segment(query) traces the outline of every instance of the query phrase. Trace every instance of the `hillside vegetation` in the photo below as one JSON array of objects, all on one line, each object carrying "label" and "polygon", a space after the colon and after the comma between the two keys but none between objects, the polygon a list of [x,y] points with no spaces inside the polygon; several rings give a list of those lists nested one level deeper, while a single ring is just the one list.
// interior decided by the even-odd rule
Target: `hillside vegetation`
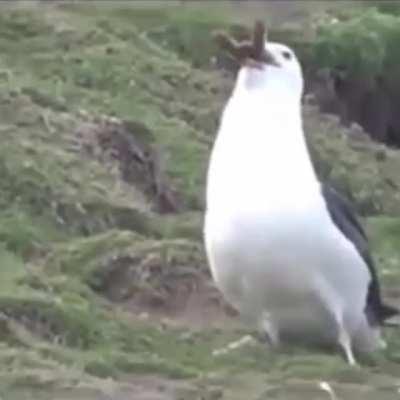
[{"label": "hillside vegetation", "polygon": [[[233,85],[232,74],[218,70],[206,62],[216,51],[209,38],[213,28],[237,29],[237,20],[217,9],[158,5],[135,7],[127,4],[45,3],[30,2],[20,5],[0,5],[0,174],[0,272],[0,395],[5,399],[111,399],[182,399],[300,398],[326,399],[328,394],[317,385],[327,379],[341,398],[396,399],[400,362],[400,337],[397,330],[388,330],[389,350],[365,360],[361,369],[349,369],[339,354],[288,348],[275,354],[258,342],[216,358],[212,352],[248,332],[233,316],[211,284],[201,242],[205,171],[221,109]],[[305,128],[319,174],[346,192],[366,218],[386,293],[394,301],[399,298],[399,152],[376,144],[354,130],[342,128],[334,117],[321,115],[314,106],[304,106]]]}]

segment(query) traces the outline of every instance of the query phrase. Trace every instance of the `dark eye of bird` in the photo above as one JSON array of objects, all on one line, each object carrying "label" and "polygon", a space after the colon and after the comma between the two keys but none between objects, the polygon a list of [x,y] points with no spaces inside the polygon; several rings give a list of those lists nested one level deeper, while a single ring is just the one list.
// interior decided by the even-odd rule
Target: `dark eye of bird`
[{"label": "dark eye of bird", "polygon": [[282,54],[285,59],[290,60],[291,58],[292,57],[290,52],[288,51],[283,51]]}]

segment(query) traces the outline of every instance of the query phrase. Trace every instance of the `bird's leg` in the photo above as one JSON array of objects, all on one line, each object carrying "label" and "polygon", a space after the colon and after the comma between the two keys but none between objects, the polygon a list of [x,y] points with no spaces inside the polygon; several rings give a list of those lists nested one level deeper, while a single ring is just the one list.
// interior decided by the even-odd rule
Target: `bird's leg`
[{"label": "bird's leg", "polygon": [[276,326],[273,322],[269,313],[265,312],[264,312],[262,316],[260,324],[261,332],[264,334],[267,341],[270,346],[275,348],[279,346],[280,343],[279,332]]},{"label": "bird's leg", "polygon": [[335,293],[330,286],[324,280],[318,281],[319,294],[319,298],[327,312],[331,315],[335,323],[337,331],[337,341],[340,346],[344,352],[346,360],[349,365],[353,366],[357,365],[356,361],[353,354],[352,347],[352,340],[345,326],[343,318],[343,312],[341,308],[340,304],[337,300]]},{"label": "bird's leg", "polygon": [[357,365],[353,352],[352,347],[352,340],[345,326],[343,318],[343,312],[339,302],[335,293],[330,286],[324,280],[320,280],[317,285],[318,289],[318,296],[321,303],[325,309],[331,316],[336,326],[337,332],[337,342],[344,352],[344,354],[349,365],[353,366]]},{"label": "bird's leg", "polygon": [[353,366],[357,365],[356,361],[353,354],[352,347],[352,340],[344,324],[343,318],[343,314],[340,308],[335,308],[331,311],[336,323],[338,336],[337,337],[338,343],[344,352],[346,360],[349,365]]},{"label": "bird's leg", "polygon": [[334,311],[334,317],[336,322],[338,333],[338,338],[337,336],[338,343],[341,347],[344,352],[346,360],[349,365],[353,366],[357,365],[356,361],[353,354],[352,347],[352,341],[350,336],[344,325],[342,312]]},{"label": "bird's leg", "polygon": [[338,329],[338,342],[340,346],[341,346],[345,354],[346,359],[349,364],[349,365],[354,366],[357,364],[355,359],[353,353],[351,345],[351,340],[349,335],[347,331],[344,329],[343,324],[339,324]]}]

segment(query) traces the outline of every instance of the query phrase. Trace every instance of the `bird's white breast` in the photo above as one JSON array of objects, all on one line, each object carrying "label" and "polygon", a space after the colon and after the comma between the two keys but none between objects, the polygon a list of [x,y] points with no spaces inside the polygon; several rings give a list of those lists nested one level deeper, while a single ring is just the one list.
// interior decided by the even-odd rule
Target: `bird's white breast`
[{"label": "bird's white breast", "polygon": [[[310,195],[314,196],[319,190],[312,165],[309,159],[303,136],[300,117],[291,106],[278,101],[272,108],[265,99],[254,96],[240,96],[239,99],[233,97],[226,107],[210,159],[207,187],[207,210],[226,209],[231,206],[237,213],[239,208],[252,208],[258,207],[264,210],[269,207],[275,207],[288,201],[289,207],[310,200],[305,198]],[[296,202],[292,197],[296,195]]]}]

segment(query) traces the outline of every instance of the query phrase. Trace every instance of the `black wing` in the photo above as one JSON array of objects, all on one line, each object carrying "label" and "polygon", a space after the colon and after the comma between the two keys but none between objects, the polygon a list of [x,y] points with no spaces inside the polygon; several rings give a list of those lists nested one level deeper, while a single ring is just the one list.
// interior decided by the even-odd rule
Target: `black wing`
[{"label": "black wing", "polygon": [[367,236],[362,226],[352,205],[347,199],[343,197],[331,187],[324,183],[321,187],[322,193],[325,199],[330,216],[335,224],[346,237],[350,241],[352,242],[367,265],[371,275],[371,281],[369,287],[365,311],[369,322],[372,325],[383,324],[385,320],[395,315],[399,314],[399,310],[391,306],[384,304],[381,297],[379,283],[374,263],[369,251],[368,240]]}]

